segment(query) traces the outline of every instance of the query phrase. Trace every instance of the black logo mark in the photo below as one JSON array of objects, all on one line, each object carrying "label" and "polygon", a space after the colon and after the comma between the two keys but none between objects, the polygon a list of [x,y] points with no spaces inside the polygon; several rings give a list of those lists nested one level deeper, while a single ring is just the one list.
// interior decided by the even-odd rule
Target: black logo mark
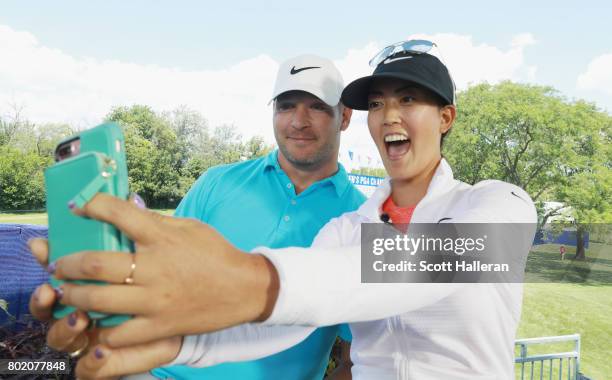
[{"label": "black logo mark", "polygon": [[310,69],[320,68],[322,67],[314,67],[316,66],[309,67],[305,67],[297,69],[293,66],[290,72],[291,75],[294,75],[302,71]]},{"label": "black logo mark", "polygon": [[525,202],[526,202],[523,198],[514,193],[514,191],[511,191],[511,194]]}]

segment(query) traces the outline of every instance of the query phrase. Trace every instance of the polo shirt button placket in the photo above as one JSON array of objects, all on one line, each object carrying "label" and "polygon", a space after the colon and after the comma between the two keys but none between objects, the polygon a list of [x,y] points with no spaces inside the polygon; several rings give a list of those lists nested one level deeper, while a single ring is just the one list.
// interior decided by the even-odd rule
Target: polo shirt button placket
[{"label": "polo shirt button placket", "polygon": [[285,217],[284,215],[284,220],[285,222],[289,222],[290,220],[290,216],[286,215]]},{"label": "polo shirt button placket", "polygon": [[298,202],[294,199],[292,199],[290,203],[292,204],[290,205],[296,205],[297,203]]}]

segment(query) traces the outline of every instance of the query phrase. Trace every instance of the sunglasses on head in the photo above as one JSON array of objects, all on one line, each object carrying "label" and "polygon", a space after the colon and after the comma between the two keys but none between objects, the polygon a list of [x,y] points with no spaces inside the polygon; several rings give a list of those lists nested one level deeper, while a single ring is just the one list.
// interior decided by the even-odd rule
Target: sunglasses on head
[{"label": "sunglasses on head", "polygon": [[374,68],[375,68],[382,62],[388,58],[400,53],[408,52],[409,53],[421,54],[429,52],[432,48],[437,46],[435,43],[427,40],[409,40],[395,43],[384,48],[380,51],[369,61],[369,65]]}]

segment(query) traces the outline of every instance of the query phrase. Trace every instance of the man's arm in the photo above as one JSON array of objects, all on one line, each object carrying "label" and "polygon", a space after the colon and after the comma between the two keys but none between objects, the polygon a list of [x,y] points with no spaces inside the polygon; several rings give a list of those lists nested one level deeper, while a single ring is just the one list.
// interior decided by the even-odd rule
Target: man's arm
[{"label": "man's arm", "polygon": [[352,377],[351,371],[352,363],[350,356],[350,349],[351,343],[340,338],[339,338],[335,346],[339,350],[335,358],[336,366],[326,379],[331,380],[350,380]]}]

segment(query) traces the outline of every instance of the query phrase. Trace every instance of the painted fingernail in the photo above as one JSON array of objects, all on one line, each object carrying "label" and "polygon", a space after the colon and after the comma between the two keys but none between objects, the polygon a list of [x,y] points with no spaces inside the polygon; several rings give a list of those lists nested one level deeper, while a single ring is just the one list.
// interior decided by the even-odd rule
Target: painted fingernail
[{"label": "painted fingernail", "polygon": [[56,270],[57,264],[56,262],[51,262],[47,267],[47,272],[51,274],[54,274]]},{"label": "painted fingernail", "polygon": [[61,300],[64,294],[64,292],[62,288],[61,287],[57,287],[52,289],[54,290],[57,300]]},{"label": "painted fingernail", "polygon": [[67,205],[68,208],[72,210],[73,209],[76,207],[76,203],[72,200],[70,200]]},{"label": "painted fingernail", "polygon": [[73,312],[74,313],[70,313],[67,320],[69,325],[69,326],[73,327],[75,326],[77,321],[77,317],[75,313]]},{"label": "painted fingernail", "polygon": [[146,208],[146,204],[144,200],[136,193],[131,193],[131,199],[133,203],[137,206],[142,209],[144,209]]},{"label": "painted fingernail", "polygon": [[97,359],[102,359],[104,357],[104,353],[99,347],[95,349],[94,354]]}]

